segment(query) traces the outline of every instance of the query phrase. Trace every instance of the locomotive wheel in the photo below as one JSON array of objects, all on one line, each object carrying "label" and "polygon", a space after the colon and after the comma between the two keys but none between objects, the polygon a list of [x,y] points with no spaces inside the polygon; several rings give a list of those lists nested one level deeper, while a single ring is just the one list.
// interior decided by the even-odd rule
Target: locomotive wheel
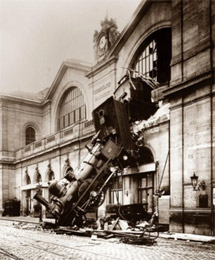
[{"label": "locomotive wheel", "polygon": [[102,193],[101,191],[98,195],[95,191],[95,195],[93,194],[94,192],[91,192],[91,194],[90,198],[91,202],[90,202],[89,206],[94,207],[98,207],[102,205],[105,199],[105,194],[102,190]]}]

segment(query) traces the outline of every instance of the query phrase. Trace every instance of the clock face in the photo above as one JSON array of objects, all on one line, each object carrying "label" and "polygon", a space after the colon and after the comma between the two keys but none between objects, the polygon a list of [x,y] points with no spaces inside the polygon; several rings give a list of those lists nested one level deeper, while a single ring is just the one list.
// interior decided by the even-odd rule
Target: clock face
[{"label": "clock face", "polygon": [[100,49],[104,49],[106,45],[106,40],[105,36],[102,36],[99,41],[99,47]]}]

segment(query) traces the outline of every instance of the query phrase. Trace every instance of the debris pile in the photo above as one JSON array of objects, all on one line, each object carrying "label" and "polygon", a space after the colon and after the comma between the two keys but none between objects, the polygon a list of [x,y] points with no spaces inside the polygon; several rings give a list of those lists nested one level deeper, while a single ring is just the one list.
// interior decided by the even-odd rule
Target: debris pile
[{"label": "debris pile", "polygon": [[169,110],[170,104],[168,103],[166,104],[164,104],[160,105],[159,109],[157,110],[155,114],[151,116],[146,120],[139,121],[134,123],[133,125],[133,129],[134,133],[137,133],[143,131],[145,129],[158,124],[159,123],[165,120],[169,120]]},{"label": "debris pile", "polygon": [[32,230],[42,230],[42,226],[39,224],[34,223],[20,222],[13,222],[13,226],[19,229]]},{"label": "debris pile", "polygon": [[53,224],[52,225],[44,223],[42,228],[46,230],[50,229],[57,234],[72,235],[84,236],[91,237],[92,240],[96,240],[97,238],[110,239],[114,238],[123,243],[135,244],[154,245],[156,239],[159,235],[159,231],[155,222],[157,216],[155,212],[148,221],[144,220],[138,221],[135,225],[133,221],[128,221],[119,217],[111,217],[111,216],[104,218],[99,218],[93,222],[92,221],[90,225],[86,225],[82,227],[72,226],[60,226],[58,227]]}]

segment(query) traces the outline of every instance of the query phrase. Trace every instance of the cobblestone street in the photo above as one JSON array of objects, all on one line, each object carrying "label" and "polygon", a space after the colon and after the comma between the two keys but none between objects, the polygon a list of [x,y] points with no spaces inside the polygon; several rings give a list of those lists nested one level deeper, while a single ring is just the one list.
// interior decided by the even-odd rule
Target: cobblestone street
[{"label": "cobblestone street", "polygon": [[14,223],[9,221],[0,221],[0,259],[8,260],[9,259],[26,260],[30,259],[34,260],[39,259],[49,259],[51,260],[60,259],[101,260],[117,259],[136,260],[160,260],[165,259],[184,260],[188,259],[190,260],[215,259],[215,244],[204,244],[200,242],[193,242],[160,238],[157,239],[157,243],[151,246],[137,245],[133,245],[121,243],[118,239],[114,238],[107,240],[97,238],[95,241],[88,237],[73,236],[61,235],[36,229],[32,225],[32,228],[16,228],[20,225],[14,225]]}]

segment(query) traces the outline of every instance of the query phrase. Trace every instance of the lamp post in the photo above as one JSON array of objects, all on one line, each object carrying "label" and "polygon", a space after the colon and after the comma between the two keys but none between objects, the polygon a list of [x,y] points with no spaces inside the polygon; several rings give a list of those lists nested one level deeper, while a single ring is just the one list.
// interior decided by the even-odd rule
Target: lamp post
[{"label": "lamp post", "polygon": [[205,181],[200,181],[202,182],[198,183],[198,178],[199,178],[195,173],[195,171],[191,177],[190,176],[192,187],[193,185],[193,191],[199,191],[201,189],[205,190],[205,185],[206,187]]}]

